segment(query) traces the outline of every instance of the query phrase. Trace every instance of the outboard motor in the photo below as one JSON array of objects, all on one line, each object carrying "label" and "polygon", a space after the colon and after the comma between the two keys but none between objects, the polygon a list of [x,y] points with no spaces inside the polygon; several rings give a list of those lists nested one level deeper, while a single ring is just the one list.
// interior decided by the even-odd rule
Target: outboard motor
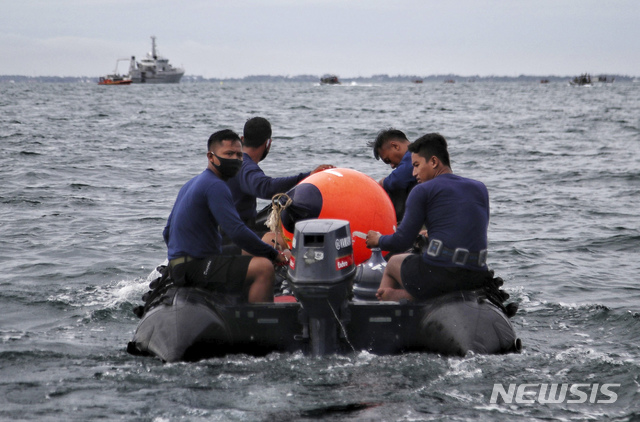
[{"label": "outboard motor", "polygon": [[376,294],[379,288],[381,280],[387,264],[387,262],[382,255],[380,248],[372,248],[372,255],[368,260],[357,266],[356,273],[354,279],[353,287],[354,301],[377,301]]},{"label": "outboard motor", "polygon": [[292,245],[292,256],[289,264],[288,275],[295,294],[302,306],[301,322],[306,327],[303,336],[310,338],[311,354],[315,356],[339,352],[340,346],[339,335],[344,334],[342,323],[353,276],[355,272],[350,226],[348,221],[331,219],[315,219],[296,222]]}]

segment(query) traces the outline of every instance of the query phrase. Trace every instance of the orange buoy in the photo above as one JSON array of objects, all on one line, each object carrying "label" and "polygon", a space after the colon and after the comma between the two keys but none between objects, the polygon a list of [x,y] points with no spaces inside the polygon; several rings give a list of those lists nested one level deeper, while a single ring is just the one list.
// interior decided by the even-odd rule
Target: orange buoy
[{"label": "orange buoy", "polygon": [[389,197],[382,187],[372,178],[356,170],[340,168],[326,170],[312,175],[305,179],[287,193],[292,200],[292,204],[282,212],[282,218],[285,238],[292,239],[296,222],[311,218],[330,219],[340,219],[349,221],[351,231],[355,265],[360,264],[370,258],[371,252],[366,246],[366,240],[353,234],[359,232],[366,233],[370,230],[375,230],[385,234],[390,234],[395,232],[396,217],[393,205]]}]

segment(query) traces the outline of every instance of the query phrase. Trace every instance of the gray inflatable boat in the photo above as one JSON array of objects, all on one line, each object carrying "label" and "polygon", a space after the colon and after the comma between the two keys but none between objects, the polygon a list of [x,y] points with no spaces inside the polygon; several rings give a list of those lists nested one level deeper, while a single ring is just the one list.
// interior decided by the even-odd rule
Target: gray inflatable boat
[{"label": "gray inflatable boat", "polygon": [[494,354],[519,352],[522,346],[509,319],[515,312],[515,307],[502,305],[504,297],[497,288],[450,293],[422,303],[378,302],[374,297],[385,260],[376,252],[370,261],[354,266],[350,246],[351,233],[348,222],[340,220],[307,220],[296,223],[291,262],[285,280],[293,291],[293,295],[279,296],[276,303],[252,304],[240,303],[235,299],[197,288],[173,285],[170,279],[155,283],[143,306],[138,311],[141,320],[127,349],[130,354],[155,356],[166,362],[192,361],[234,353],[262,355],[272,352],[301,352],[315,356],[365,350],[375,354],[396,354],[410,352],[430,352],[445,355],[464,356],[469,353]]}]

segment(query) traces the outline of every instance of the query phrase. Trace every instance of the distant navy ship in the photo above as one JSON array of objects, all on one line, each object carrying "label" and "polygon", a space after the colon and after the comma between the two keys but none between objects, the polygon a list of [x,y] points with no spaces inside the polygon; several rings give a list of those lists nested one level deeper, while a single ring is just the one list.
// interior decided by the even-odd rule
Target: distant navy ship
[{"label": "distant navy ship", "polygon": [[156,47],[155,36],[152,36],[152,49],[145,58],[138,62],[136,61],[135,56],[131,56],[129,71],[129,77],[133,83],[178,83],[186,71],[182,68],[176,68],[169,64],[169,60],[157,54]]}]

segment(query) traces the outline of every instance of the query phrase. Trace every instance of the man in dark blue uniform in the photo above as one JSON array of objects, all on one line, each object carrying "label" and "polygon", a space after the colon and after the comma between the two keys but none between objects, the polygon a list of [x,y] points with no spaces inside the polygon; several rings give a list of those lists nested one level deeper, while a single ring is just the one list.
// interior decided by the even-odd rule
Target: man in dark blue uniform
[{"label": "man in dark blue uniform", "polygon": [[377,296],[379,300],[424,300],[453,291],[483,288],[493,278],[486,265],[487,251],[487,232],[489,220],[489,201],[487,188],[481,182],[457,176],[452,172],[445,138],[435,132],[419,138],[408,147],[412,157],[413,173],[418,182],[407,198],[405,215],[396,233],[383,236],[379,232],[369,231],[367,238],[367,246],[395,252],[405,251],[412,245],[423,225],[427,228],[429,245],[423,254],[401,254],[392,256],[385,270]]},{"label": "man in dark blue uniform", "polygon": [[250,119],[245,123],[243,131],[243,145],[244,149],[242,166],[237,175],[228,181],[228,185],[232,193],[235,206],[241,218],[248,226],[256,231],[266,231],[266,227],[256,227],[255,221],[257,214],[257,198],[271,200],[275,194],[287,192],[303,179],[314,173],[329,168],[334,168],[330,165],[320,165],[312,171],[286,177],[272,178],[264,174],[258,163],[264,159],[270,151],[272,131],[269,121],[261,117],[255,117]]},{"label": "man in dark blue uniform", "polygon": [[[273,287],[275,276],[274,264],[286,264],[286,257],[264,242],[243,223],[237,212],[226,180],[234,176],[241,167],[243,155],[240,137],[232,130],[222,130],[211,135],[208,141],[208,166],[203,172],[186,183],[180,190],[162,235],[168,248],[170,274],[176,284],[200,287],[224,293],[239,295],[250,302],[273,302]],[[225,256],[221,254],[221,238],[219,227],[239,246],[254,256]]]},{"label": "man in dark blue uniform", "polygon": [[393,170],[388,176],[380,180],[379,183],[389,195],[393,202],[396,212],[396,216],[398,223],[402,220],[405,210],[405,203],[407,196],[411,190],[416,184],[416,180],[412,173],[413,169],[411,162],[411,153],[407,150],[410,143],[403,131],[391,128],[379,132],[375,141],[368,144],[373,148],[374,157],[391,166]]}]

